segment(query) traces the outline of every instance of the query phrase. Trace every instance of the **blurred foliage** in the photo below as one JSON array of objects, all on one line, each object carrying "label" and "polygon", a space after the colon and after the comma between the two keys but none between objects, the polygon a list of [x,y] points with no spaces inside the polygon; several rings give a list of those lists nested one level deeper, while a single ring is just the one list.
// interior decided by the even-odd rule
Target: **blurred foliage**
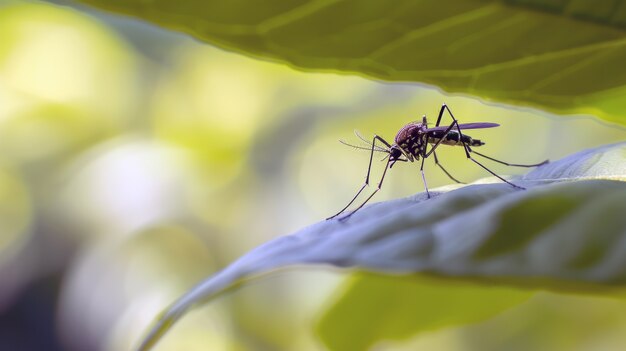
[{"label": "blurred foliage", "polygon": [[212,2],[193,0],[177,1],[79,0],[108,10],[131,15],[170,28],[188,33],[202,40],[230,49],[273,59],[305,69],[347,71],[386,80],[426,82],[450,91],[467,93],[485,98],[541,107],[564,113],[591,113],[608,120],[625,124],[623,95],[626,90],[626,73],[622,64],[626,49],[623,30],[626,25],[626,2],[609,0],[589,2],[515,0],[511,1],[486,0],[368,1],[319,1],[303,0],[286,2],[281,0]]},{"label": "blurred foliage", "polygon": [[471,286],[465,283],[439,281],[422,277],[398,277],[367,274],[357,274],[346,284],[348,288],[323,317],[319,326],[319,333],[330,350],[368,350],[374,343],[384,340],[391,340],[405,339],[417,333],[453,325],[473,324],[489,318],[528,299],[532,294],[531,292],[502,287]]},{"label": "blurred foliage", "polygon": [[11,255],[27,240],[28,231],[28,227],[31,220],[31,201],[28,189],[19,177],[6,169],[0,169],[0,199],[4,199],[5,201],[0,202],[0,233],[3,233],[0,237],[0,265],[5,261],[11,259]]},{"label": "blurred foliage", "polygon": [[[426,113],[431,117],[445,100],[463,122],[490,121],[502,124],[501,129],[479,132],[488,142],[485,153],[516,162],[531,162],[625,139],[624,129],[584,116],[562,119],[533,110],[491,105],[465,97],[444,95],[435,90],[411,84],[383,84],[352,76],[298,72],[279,64],[254,60],[203,45],[191,39],[132,20],[95,13],[83,7],[25,1],[0,1],[0,282],[0,350],[28,350],[35,334],[49,350],[128,350],[135,346],[156,315],[182,292],[254,246],[329,215],[350,196],[363,178],[368,155],[339,145],[337,139],[353,141],[352,130],[357,127],[368,139],[374,132],[389,138],[404,124]],[[154,350],[316,350],[324,348],[310,331],[326,298],[343,276],[339,273],[303,271],[259,282],[185,317]],[[476,336],[470,342],[454,343],[464,332],[490,335],[480,325],[462,328],[451,338],[447,330],[436,333],[450,349],[496,347],[540,332],[530,326],[543,320],[535,299],[497,321],[503,340]],[[618,339],[624,323],[622,310],[590,299],[553,295],[548,302],[556,309],[542,325],[542,336],[552,330],[579,332],[571,320],[584,321],[598,304],[603,306],[603,330]],[[612,114],[622,107],[618,86],[613,90],[585,96],[564,96],[569,111],[589,111],[611,121],[623,121]],[[397,166],[377,199],[388,199],[414,193],[422,188],[415,168]],[[604,61],[620,51],[618,40],[614,51],[598,52],[598,63],[607,73],[568,87],[593,90],[620,81],[622,72]],[[458,149],[440,154],[450,171],[467,182],[485,175],[479,168],[467,165]],[[244,15],[263,19],[277,7],[246,5],[225,18],[221,12],[213,13],[224,20]],[[604,38],[619,25],[601,26],[566,15],[562,21],[586,28],[593,26],[599,39]],[[426,173],[433,187],[449,183],[446,177],[430,166]],[[368,41],[369,35],[355,37],[348,29],[345,39],[355,43]],[[536,336],[532,345],[555,345],[545,337]],[[495,165],[494,170],[504,174],[518,171]],[[518,335],[509,331],[521,323],[527,327]],[[250,45],[265,43],[264,38],[249,38]],[[493,98],[534,102],[502,95]],[[8,325],[25,330],[11,335]],[[277,6],[291,7],[291,2],[276,2]],[[352,72],[358,68],[330,66]],[[402,344],[392,344],[389,349],[402,349]],[[414,59],[399,51],[398,58]],[[184,23],[200,24],[186,17]],[[544,13],[539,17],[560,17]],[[595,21],[609,21],[600,15]],[[327,28],[316,24],[315,31]]]}]

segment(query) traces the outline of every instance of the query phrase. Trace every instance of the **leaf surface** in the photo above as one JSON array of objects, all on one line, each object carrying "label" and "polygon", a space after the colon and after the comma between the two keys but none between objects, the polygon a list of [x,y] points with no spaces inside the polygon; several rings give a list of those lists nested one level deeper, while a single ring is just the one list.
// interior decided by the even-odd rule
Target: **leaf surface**
[{"label": "leaf surface", "polygon": [[443,281],[422,276],[414,276],[409,279],[399,276],[356,273],[345,286],[345,290],[341,296],[324,315],[318,325],[318,334],[329,350],[347,351],[368,350],[377,342],[384,340],[400,340],[405,339],[421,331],[427,331],[452,325],[461,325],[478,322],[498,314],[527,300],[534,292],[507,287],[492,287],[462,282]]},{"label": "leaf surface", "polygon": [[626,285],[626,189],[626,175],[626,142],[584,151],[540,167],[513,181],[529,189],[523,192],[503,183],[475,184],[446,192],[430,192],[437,196],[428,200],[424,193],[411,197],[367,206],[346,220],[323,221],[289,235],[275,239],[249,252],[217,274],[197,286],[166,310],[139,349],[146,350],[192,305],[213,298],[245,280],[281,267],[297,265],[327,265],[395,275],[423,273],[439,277],[489,283],[506,283],[521,287],[567,289],[575,291],[607,288]]},{"label": "leaf surface", "polygon": [[440,87],[446,91],[466,93],[494,100],[536,106],[563,113],[589,113],[611,121],[626,124],[623,112],[626,107],[623,97],[626,90],[626,70],[623,64],[626,53],[626,0],[577,1],[519,0],[498,1],[436,0],[405,0],[387,1],[365,0],[309,0],[213,1],[191,0],[174,1],[112,0],[80,0],[104,9],[137,17],[168,28],[188,33],[201,40],[229,49],[290,64],[301,69],[349,72],[384,80],[422,82]]}]

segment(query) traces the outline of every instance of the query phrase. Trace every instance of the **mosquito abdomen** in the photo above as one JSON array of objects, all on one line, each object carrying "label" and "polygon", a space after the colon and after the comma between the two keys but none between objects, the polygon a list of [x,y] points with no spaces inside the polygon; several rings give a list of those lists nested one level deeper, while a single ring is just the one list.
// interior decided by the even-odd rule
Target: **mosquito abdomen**
[{"label": "mosquito abdomen", "polygon": [[[468,136],[467,137],[469,140],[470,141],[466,142],[469,146],[481,146],[485,144],[484,142],[478,139],[474,139]],[[465,135],[464,134],[463,136],[464,142],[466,137]]]},{"label": "mosquito abdomen", "polygon": [[[485,143],[478,139],[474,139],[468,135],[463,134],[461,138],[459,138],[459,133],[451,131],[445,136],[445,140],[442,141],[441,144],[452,146],[460,146],[464,144],[475,147],[484,145]],[[429,139],[429,143],[434,144],[438,142],[440,138],[438,134],[443,134],[443,132],[435,132]]]},{"label": "mosquito abdomen", "polygon": [[[469,146],[473,146],[475,147],[484,145],[485,143],[478,139],[474,139],[471,137],[467,135],[463,135],[462,138],[463,143],[469,145]],[[458,133],[457,135],[457,141],[458,139]]]}]

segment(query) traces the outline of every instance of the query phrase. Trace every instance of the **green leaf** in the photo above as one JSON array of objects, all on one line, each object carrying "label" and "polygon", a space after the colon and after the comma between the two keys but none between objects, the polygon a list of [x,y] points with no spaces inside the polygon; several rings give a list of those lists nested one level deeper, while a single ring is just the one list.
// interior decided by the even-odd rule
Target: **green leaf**
[{"label": "green leaf", "polygon": [[318,332],[322,340],[330,350],[350,351],[355,350],[367,350],[378,341],[405,339],[420,331],[425,331],[452,325],[475,323],[493,316],[528,299],[532,292],[502,287],[490,287],[418,277],[410,278],[359,273],[347,285],[347,289],[325,314],[318,325]]},{"label": "green leaf", "polygon": [[[346,220],[329,220],[318,223],[293,234],[273,240],[251,251],[212,277],[195,287],[165,311],[142,344],[140,350],[148,350],[186,310],[198,303],[212,299],[245,280],[282,267],[305,264],[355,268],[359,270],[397,275],[423,272],[434,276],[492,284],[505,283],[520,287],[608,291],[626,285],[626,228],[626,182],[601,178],[626,180],[626,141],[582,152],[543,166],[513,181],[528,188],[524,192],[503,183],[471,185],[447,192],[432,190],[433,198],[429,199],[422,193],[413,197],[369,205]],[[613,160],[614,164],[605,164],[606,159]],[[615,173],[607,174],[611,168]]]},{"label": "green leaf", "polygon": [[462,92],[495,100],[537,106],[565,113],[590,113],[608,120],[624,124],[626,70],[623,64],[626,54],[626,0],[579,1],[517,0],[502,1],[432,0],[404,0],[388,1],[366,0],[318,0],[206,1],[80,0],[101,8],[138,17],[168,28],[188,33],[204,41],[226,48],[287,63],[301,69],[352,72],[383,80],[423,82],[438,86],[449,92]]}]

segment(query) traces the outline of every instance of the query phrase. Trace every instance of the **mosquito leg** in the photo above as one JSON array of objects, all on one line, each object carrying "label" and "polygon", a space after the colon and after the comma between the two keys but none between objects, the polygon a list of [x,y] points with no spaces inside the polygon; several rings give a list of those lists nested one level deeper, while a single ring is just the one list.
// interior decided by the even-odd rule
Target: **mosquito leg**
[{"label": "mosquito leg", "polygon": [[368,184],[367,183],[367,182],[363,184],[356,194],[348,204],[336,214],[325,219],[328,220],[332,219],[338,216],[346,210],[356,199],[361,193]]},{"label": "mosquito leg", "polygon": [[508,181],[503,178],[492,171],[470,156],[469,159],[490,173],[494,176],[498,178],[504,182],[516,188],[520,189],[525,190],[526,188],[519,186]]},{"label": "mosquito leg", "polygon": [[441,108],[439,113],[435,127],[441,126],[440,125],[440,123],[444,112],[447,107],[448,106],[444,103]]},{"label": "mosquito leg", "polygon": [[425,135],[422,148],[420,152],[422,157],[422,163],[421,161],[420,171],[425,190],[427,194],[427,198],[429,199],[430,198],[430,194],[428,188],[425,176],[423,169],[424,167],[424,163],[427,157],[427,155],[434,151],[434,149],[439,145],[437,144],[435,145],[430,152],[427,151],[429,143],[429,139],[430,139],[428,135]]},{"label": "mosquito leg", "polygon": [[[463,145],[467,158],[478,165],[485,170],[502,181],[516,188],[520,189],[525,190],[525,188],[508,181],[494,172],[489,169],[485,166],[476,160],[472,157],[471,157],[470,153],[475,152],[465,143],[463,143]],[[458,123],[455,118],[453,124],[456,124],[457,130],[459,133],[459,140],[463,140],[462,139],[461,129],[459,128]]]},{"label": "mosquito leg", "polygon": [[361,187],[356,194],[348,204],[336,214],[325,219],[328,220],[334,218],[342,213],[355,201],[365,188],[365,187],[369,185],[369,181],[372,163],[376,142],[378,140],[389,147],[392,147],[389,143],[380,137],[375,135],[372,142],[372,146],[370,156],[365,182]]},{"label": "mosquito leg", "polygon": [[[463,139],[462,133],[460,128],[458,124],[458,121],[454,116],[452,112],[447,106],[446,104],[443,104],[442,109],[442,111],[447,110],[449,114],[453,121],[450,126],[444,133],[444,135],[441,140],[446,139],[447,135],[452,128],[456,126],[456,128],[459,134],[459,141],[462,141]],[[469,146],[463,143],[464,148],[467,158],[471,158],[469,153],[472,151],[469,147]]]},{"label": "mosquito leg", "polygon": [[524,167],[537,167],[545,164],[549,162],[550,161],[546,160],[540,163],[536,164],[527,165],[519,164],[515,164],[509,163],[495,159],[486,155],[480,153],[476,151],[471,151],[474,153],[480,156],[493,161],[496,162],[509,166]]},{"label": "mosquito leg", "polygon": [[[499,179],[504,182],[516,188],[521,189],[526,189],[524,188],[512,183],[503,178],[492,171],[473,158],[470,154],[473,150],[466,143],[462,143],[466,154],[466,157],[487,171],[491,174]],[[451,110],[444,104],[442,108],[443,109],[447,110],[453,120],[453,121],[450,127],[456,127],[456,129],[459,134],[459,140],[462,141],[463,137],[461,129],[459,126],[458,122],[454,116]],[[444,139],[452,128],[448,128],[445,132],[441,140],[440,141]]]},{"label": "mosquito leg", "polygon": [[[436,126],[439,127],[440,123],[444,111],[447,110],[453,120],[449,127],[444,131],[443,135],[433,146],[429,152],[425,152],[426,148],[424,150],[423,157],[427,157],[434,152],[437,147],[444,141],[452,129],[456,126],[459,133],[459,140],[462,140],[462,135],[458,126],[458,122],[455,118],[450,110],[444,102],[441,109],[438,117]],[[469,159],[469,154],[466,149],[466,155]],[[428,138],[426,141],[428,142]]]},{"label": "mosquito leg", "polygon": [[423,172],[423,161],[433,153],[435,159],[435,163],[454,181],[461,184],[465,184],[459,181],[447,172],[443,166],[439,163],[435,153],[435,150],[440,146],[442,141],[446,139],[447,136],[455,125],[458,125],[455,120],[444,132],[443,136],[433,145],[430,151],[427,151],[427,148],[430,138],[427,136],[425,140],[425,145],[422,151],[422,175],[424,183],[427,193],[428,197],[430,197],[426,184],[425,178]]},{"label": "mosquito leg", "polygon": [[424,171],[423,170],[425,158],[422,158],[422,160],[420,170],[424,186],[425,190],[427,194],[427,198],[430,198],[430,194],[428,189],[427,184],[425,177]]},{"label": "mosquito leg", "polygon": [[[422,157],[425,158],[429,157],[436,149],[446,138],[452,129],[455,125],[456,122],[453,122],[444,132],[442,136],[432,147],[430,151],[426,152],[426,148],[425,146],[422,154]],[[427,138],[425,143],[428,143],[429,138]]]},{"label": "mosquito leg", "polygon": [[[439,163],[435,150],[441,143],[445,138],[453,127],[451,124],[444,133],[444,137],[440,139],[437,143],[435,143],[429,152],[426,152],[427,147],[425,147],[422,156],[423,158],[427,158],[432,153],[434,157],[435,163],[438,167],[440,167],[443,171],[449,178],[457,183],[464,184],[456,179]],[[437,119],[436,126],[437,127],[440,125],[443,114],[447,107],[448,106],[444,103],[441,108]],[[427,136],[426,143],[427,145],[429,140]]]},{"label": "mosquito leg", "polygon": [[387,163],[385,167],[385,169],[382,175],[379,183],[377,187],[367,199],[359,206],[353,211],[340,219],[340,220],[344,220],[348,218],[358,211],[381,189],[387,170],[389,169],[390,161],[387,161]]},{"label": "mosquito leg", "polygon": [[443,172],[452,180],[457,183],[461,184],[465,184],[465,183],[458,180],[451,175],[439,162],[437,156],[435,152],[433,152],[434,160],[436,165],[440,167]]}]

